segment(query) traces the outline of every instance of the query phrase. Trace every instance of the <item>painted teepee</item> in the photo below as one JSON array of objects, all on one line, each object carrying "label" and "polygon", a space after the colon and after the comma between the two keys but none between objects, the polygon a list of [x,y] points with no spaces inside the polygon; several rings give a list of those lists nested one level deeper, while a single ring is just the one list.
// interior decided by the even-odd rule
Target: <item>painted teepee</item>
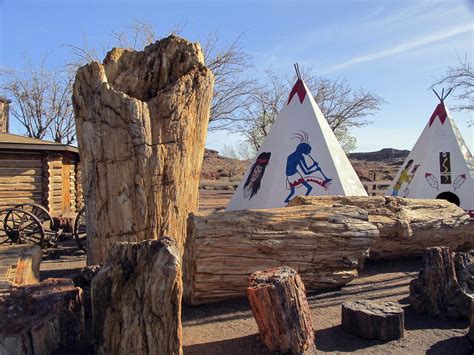
[{"label": "painted teepee", "polygon": [[444,96],[444,89],[441,97],[435,92],[440,101],[414,146],[391,185],[387,192],[393,196],[397,196],[413,198],[436,198],[445,199],[456,204],[470,213],[471,217],[474,217],[474,161],[472,155],[464,141],[444,102],[451,90]]},{"label": "painted teepee", "polygon": [[298,195],[343,195],[366,196],[366,192],[348,159],[306,85],[299,75],[299,71],[296,66],[298,78],[290,93],[288,101],[279,114],[258,152],[235,192],[226,210],[257,209],[284,207],[289,200]]}]

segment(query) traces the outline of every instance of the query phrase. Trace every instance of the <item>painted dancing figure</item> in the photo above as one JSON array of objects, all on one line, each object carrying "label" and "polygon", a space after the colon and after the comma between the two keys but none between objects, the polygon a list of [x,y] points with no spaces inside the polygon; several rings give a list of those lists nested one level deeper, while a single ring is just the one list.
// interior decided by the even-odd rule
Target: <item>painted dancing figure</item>
[{"label": "painted dancing figure", "polygon": [[[304,186],[306,189],[305,196],[309,195],[313,188],[310,184],[311,181],[318,184],[326,189],[329,187],[329,183],[332,179],[325,175],[319,165],[310,154],[312,149],[308,142],[308,134],[305,132],[299,131],[299,133],[295,133],[292,138],[296,138],[302,142],[298,144],[295,151],[288,156],[286,168],[287,184],[290,190],[290,194],[286,198],[284,202],[288,203],[295,193],[297,187]],[[319,172],[323,178],[309,176],[315,172]],[[305,157],[308,157],[312,162],[309,167]]]}]

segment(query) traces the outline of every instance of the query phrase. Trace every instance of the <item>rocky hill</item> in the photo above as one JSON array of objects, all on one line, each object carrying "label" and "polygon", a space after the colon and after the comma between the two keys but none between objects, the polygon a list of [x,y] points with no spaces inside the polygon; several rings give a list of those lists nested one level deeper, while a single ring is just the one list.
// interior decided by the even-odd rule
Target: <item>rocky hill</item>
[{"label": "rocky hill", "polygon": [[[381,181],[392,180],[408,154],[409,150],[400,150],[389,148],[385,148],[375,152],[353,153],[348,155],[351,162],[359,177],[363,181]],[[240,181],[250,162],[221,156],[218,151],[206,149],[205,151],[201,177],[201,186],[222,185],[222,186],[237,185]]]}]

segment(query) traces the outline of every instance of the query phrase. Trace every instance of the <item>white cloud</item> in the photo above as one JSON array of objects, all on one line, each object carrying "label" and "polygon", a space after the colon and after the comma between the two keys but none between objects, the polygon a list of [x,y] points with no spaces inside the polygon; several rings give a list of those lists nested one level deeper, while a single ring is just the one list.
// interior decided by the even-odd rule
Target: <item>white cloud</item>
[{"label": "white cloud", "polygon": [[419,38],[413,39],[390,48],[388,48],[358,56],[329,68],[325,71],[326,73],[335,71],[361,63],[374,61],[406,52],[434,43],[442,41],[458,35],[474,31],[474,24],[471,22],[466,24],[447,29],[434,34],[427,35]]}]

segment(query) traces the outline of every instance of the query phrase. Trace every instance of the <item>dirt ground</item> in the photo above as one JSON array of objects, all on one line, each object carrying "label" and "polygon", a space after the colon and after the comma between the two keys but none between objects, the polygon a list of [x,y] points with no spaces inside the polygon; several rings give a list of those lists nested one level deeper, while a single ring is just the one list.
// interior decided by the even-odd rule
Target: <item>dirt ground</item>
[{"label": "dirt ground", "polygon": [[[444,320],[416,314],[408,304],[409,283],[417,274],[421,264],[420,260],[368,263],[359,277],[340,289],[309,294],[308,299],[312,313],[315,332],[317,353],[326,353],[353,352],[367,354],[473,354],[473,347],[466,335],[468,328],[468,320]],[[184,354],[270,354],[260,342],[257,327],[246,299],[241,299],[196,307],[183,307]],[[346,300],[369,299],[381,301],[395,301],[401,303],[405,311],[405,337],[399,340],[386,342],[365,340],[346,334],[341,327],[341,304]]]},{"label": "dirt ground", "polygon": [[[421,260],[368,263],[361,272],[359,277],[341,288],[308,294],[308,299],[312,313],[315,332],[317,353],[335,353],[352,352],[368,354],[472,354],[474,349],[467,337],[468,320],[445,320],[416,314],[408,304],[409,286],[410,281],[415,278],[421,266]],[[244,298],[195,307],[184,306],[182,311],[184,354],[226,355],[239,354],[270,354],[259,340],[258,330],[246,298]],[[344,301],[366,299],[398,302],[405,308],[405,337],[399,340],[387,342],[365,340],[346,334],[341,327],[341,305]],[[71,277],[85,265],[85,254],[77,249],[73,240],[61,242],[60,248],[47,251],[41,266],[41,278],[54,277]],[[225,204],[232,194],[210,191],[203,194],[202,210],[213,210]],[[60,352],[57,354],[86,354],[91,353],[92,346],[86,345]]]}]

